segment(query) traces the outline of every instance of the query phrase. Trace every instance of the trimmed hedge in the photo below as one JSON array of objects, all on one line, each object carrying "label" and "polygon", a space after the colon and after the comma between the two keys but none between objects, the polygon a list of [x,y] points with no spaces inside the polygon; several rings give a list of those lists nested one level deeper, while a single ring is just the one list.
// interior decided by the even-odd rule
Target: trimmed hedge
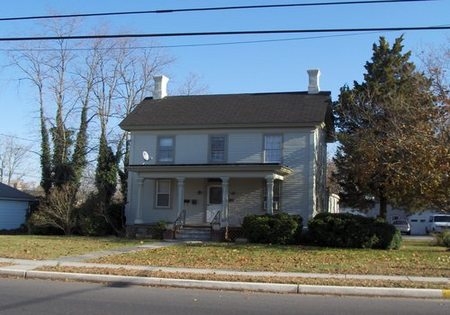
[{"label": "trimmed hedge", "polygon": [[450,250],[450,230],[447,230],[440,233],[436,234],[435,234],[437,245],[442,246],[448,247]]},{"label": "trimmed hedge", "polygon": [[327,213],[320,213],[308,222],[308,238],[315,245],[331,247],[352,248],[396,249],[399,249],[401,245],[401,233],[392,225],[379,219],[365,217],[357,215],[342,213],[335,214]]},{"label": "trimmed hedge", "polygon": [[286,213],[279,213],[272,215],[267,214],[261,215],[250,215],[245,217],[243,221],[242,228],[243,235],[252,243],[279,244],[288,244],[295,243],[298,239],[302,230],[302,218],[299,216],[293,216]]}]

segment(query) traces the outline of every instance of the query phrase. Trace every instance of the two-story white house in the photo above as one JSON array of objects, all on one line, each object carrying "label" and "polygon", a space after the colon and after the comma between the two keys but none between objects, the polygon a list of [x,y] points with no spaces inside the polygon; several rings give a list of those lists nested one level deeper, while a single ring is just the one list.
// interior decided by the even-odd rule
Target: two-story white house
[{"label": "two-story white house", "polygon": [[332,141],[334,130],[330,92],[319,92],[319,70],[309,70],[309,89],[303,92],[262,93],[246,94],[169,96],[166,91],[168,80],[165,76],[155,77],[155,90],[152,98],[146,98],[120,123],[120,127],[130,132],[130,148],[128,188],[128,201],[125,212],[127,228],[150,225],[162,221],[169,223],[179,221],[186,225],[205,226],[216,220],[221,228],[239,227],[245,215],[271,213],[279,211],[300,215],[306,220],[319,212],[326,211],[327,199],[326,186],[326,164],[327,142]]}]

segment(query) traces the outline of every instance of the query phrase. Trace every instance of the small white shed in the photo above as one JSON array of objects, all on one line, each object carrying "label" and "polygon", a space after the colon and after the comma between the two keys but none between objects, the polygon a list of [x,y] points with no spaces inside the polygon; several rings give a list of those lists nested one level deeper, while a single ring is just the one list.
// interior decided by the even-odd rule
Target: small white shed
[{"label": "small white shed", "polygon": [[35,197],[31,195],[26,193],[4,184],[0,182],[0,230],[11,230],[19,228],[24,222],[25,224],[26,216],[29,210],[30,204],[36,201]]}]

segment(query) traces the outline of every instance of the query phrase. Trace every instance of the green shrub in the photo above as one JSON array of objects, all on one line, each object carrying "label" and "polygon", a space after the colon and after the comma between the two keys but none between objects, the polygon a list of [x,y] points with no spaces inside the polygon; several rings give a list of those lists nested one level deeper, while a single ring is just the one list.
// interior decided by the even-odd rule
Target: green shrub
[{"label": "green shrub", "polygon": [[123,203],[113,203],[107,207],[104,211],[100,211],[97,200],[94,195],[86,201],[79,209],[78,218],[78,233],[82,235],[91,236],[97,236],[116,235],[120,236],[124,234],[123,209]]},{"label": "green shrub", "polygon": [[161,240],[164,239],[164,233],[166,230],[166,222],[164,221],[159,221],[153,226],[152,227],[151,234],[153,239],[157,239]]},{"label": "green shrub", "polygon": [[354,248],[368,248],[391,249],[396,249],[400,248],[401,242],[401,236],[394,226],[378,219],[370,218],[344,213],[335,214],[327,213],[320,213],[308,222],[308,239],[315,245],[331,247]]},{"label": "green shrub", "polygon": [[437,234],[435,236],[437,245],[442,246],[444,246],[450,248],[450,230],[447,230]]},{"label": "green shrub", "polygon": [[252,243],[257,243],[286,244],[295,242],[295,241],[302,229],[302,219],[298,216],[294,216],[284,213],[280,213],[272,215],[267,214],[261,215],[250,215],[245,217],[243,221],[242,228],[243,235]]}]

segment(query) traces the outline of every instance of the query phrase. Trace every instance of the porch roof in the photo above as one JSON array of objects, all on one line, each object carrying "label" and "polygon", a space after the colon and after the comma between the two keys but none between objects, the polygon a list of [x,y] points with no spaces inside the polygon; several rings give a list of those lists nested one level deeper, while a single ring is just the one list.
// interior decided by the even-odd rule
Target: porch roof
[{"label": "porch roof", "polygon": [[260,178],[273,175],[280,179],[293,173],[292,169],[284,165],[272,163],[266,163],[262,164],[258,163],[237,163],[233,164],[179,164],[147,165],[128,165],[128,171],[139,173],[143,178],[187,177],[192,178],[207,178],[228,176],[228,177],[251,178]]}]

